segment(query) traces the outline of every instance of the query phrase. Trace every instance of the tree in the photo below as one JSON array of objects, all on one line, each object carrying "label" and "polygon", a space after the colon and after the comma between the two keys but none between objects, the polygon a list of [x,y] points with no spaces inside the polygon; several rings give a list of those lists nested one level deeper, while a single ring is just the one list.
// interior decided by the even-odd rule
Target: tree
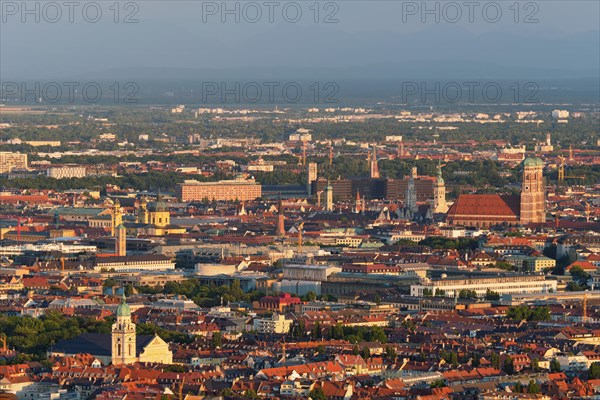
[{"label": "tree", "polygon": [[491,301],[496,301],[500,299],[500,295],[498,292],[492,291],[488,288],[486,291],[485,298],[486,300]]},{"label": "tree", "polygon": [[363,359],[366,360],[371,356],[369,348],[365,346],[366,347],[363,347],[360,354]]},{"label": "tree", "polygon": [[498,354],[494,352],[492,354],[491,352],[490,361],[492,366],[497,369],[500,367],[500,359]]},{"label": "tree", "polygon": [[516,393],[522,393],[523,391],[523,387],[520,381],[517,381],[514,387],[513,386],[513,391]]},{"label": "tree", "polygon": [[303,298],[304,301],[315,301],[317,297],[315,293],[312,291],[308,291]]},{"label": "tree", "polygon": [[516,320],[539,321],[547,321],[551,320],[551,316],[549,308],[544,306],[531,308],[525,305],[515,306],[509,308],[506,314],[506,318]]},{"label": "tree", "polygon": [[220,348],[222,345],[222,337],[221,332],[213,332],[211,339],[211,344],[213,348]]},{"label": "tree", "polygon": [[587,280],[589,278],[589,274],[585,272],[582,268],[578,266],[573,266],[575,267],[570,268],[569,272],[573,279],[580,284],[584,284]]},{"label": "tree", "polygon": [[530,380],[527,388],[527,392],[530,394],[537,394],[541,392],[541,390],[540,386],[534,379]]},{"label": "tree", "polygon": [[311,338],[317,340],[315,339],[320,339],[322,335],[321,329],[321,325],[319,321],[317,321],[314,325],[312,330],[311,331]]},{"label": "tree", "polygon": [[128,297],[132,295],[134,291],[134,289],[132,285],[131,284],[127,284],[124,288],[124,293],[126,297]]},{"label": "tree", "polygon": [[459,292],[459,298],[462,299],[477,299],[477,294],[475,290],[463,289],[462,288]]},{"label": "tree", "polygon": [[386,358],[390,359],[394,359],[397,357],[397,353],[394,347],[390,346],[386,346],[385,350],[385,354]]},{"label": "tree", "polygon": [[515,371],[514,367],[514,363],[511,357],[507,357],[504,362],[503,369],[503,371],[509,375],[513,375]]},{"label": "tree", "polygon": [[561,367],[560,363],[557,359],[553,359],[550,363],[550,371],[553,372],[559,372],[561,371]]},{"label": "tree", "polygon": [[313,400],[327,400],[327,395],[326,397],[325,393],[322,388],[315,388],[309,392],[309,398]]},{"label": "tree", "polygon": [[590,366],[589,370],[588,371],[588,379],[596,379],[600,378],[600,362],[593,362]]}]

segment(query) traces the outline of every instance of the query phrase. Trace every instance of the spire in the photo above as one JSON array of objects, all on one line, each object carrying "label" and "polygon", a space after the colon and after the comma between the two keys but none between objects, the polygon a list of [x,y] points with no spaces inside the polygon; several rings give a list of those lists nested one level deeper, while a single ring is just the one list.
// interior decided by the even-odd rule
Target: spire
[{"label": "spire", "polygon": [[373,149],[371,154],[370,167],[370,176],[372,179],[380,177],[377,160],[377,150],[376,145],[373,145]]}]

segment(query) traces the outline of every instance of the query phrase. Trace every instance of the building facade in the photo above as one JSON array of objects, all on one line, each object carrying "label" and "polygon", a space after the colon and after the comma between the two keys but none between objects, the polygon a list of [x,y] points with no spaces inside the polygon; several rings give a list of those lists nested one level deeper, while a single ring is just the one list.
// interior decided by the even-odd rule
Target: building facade
[{"label": "building facade", "polygon": [[224,201],[252,201],[262,196],[262,185],[251,179],[245,180],[238,179],[234,180],[226,180],[215,182],[200,182],[192,180],[187,180],[177,188],[177,196],[184,202],[209,200]]},{"label": "building facade", "polygon": [[8,173],[14,170],[23,170],[27,169],[27,154],[16,153],[10,152],[0,152],[0,174]]}]

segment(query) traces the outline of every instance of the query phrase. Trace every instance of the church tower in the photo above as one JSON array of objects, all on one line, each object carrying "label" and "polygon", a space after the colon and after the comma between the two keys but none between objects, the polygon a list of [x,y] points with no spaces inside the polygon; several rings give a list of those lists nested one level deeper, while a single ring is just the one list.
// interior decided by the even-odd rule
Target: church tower
[{"label": "church tower", "polygon": [[115,240],[115,254],[118,256],[126,256],[126,227],[122,224],[121,224],[116,227]]},{"label": "church tower", "polygon": [[163,199],[162,195],[159,193],[156,201],[150,204],[149,211],[149,223],[158,227],[165,227],[170,225],[170,215],[169,208],[167,204]]},{"label": "church tower", "polygon": [[148,224],[148,215],[147,200],[145,196],[142,198],[140,203],[137,222],[141,224]]},{"label": "church tower", "polygon": [[117,309],[117,317],[116,321],[112,326],[112,350],[111,354],[112,358],[112,364],[117,365],[130,364],[137,361],[136,352],[136,327],[131,318],[131,311],[129,306],[126,302],[125,294],[123,296],[121,302]]},{"label": "church tower", "polygon": [[378,168],[377,157],[377,147],[373,145],[373,149],[370,162],[370,177],[373,179],[379,178],[380,176]]},{"label": "church tower", "polygon": [[278,207],[278,213],[277,220],[276,235],[279,236],[285,236],[285,218],[283,208],[283,203],[281,197],[279,198]]},{"label": "church tower", "polygon": [[333,211],[333,188],[328,180],[328,183],[325,189],[325,211]]},{"label": "church tower", "polygon": [[523,163],[524,168],[520,204],[520,223],[523,225],[530,223],[544,223],[546,219],[545,206],[545,191],[543,179],[543,169],[544,163],[540,158],[534,157],[527,157]]},{"label": "church tower", "polygon": [[122,223],[122,212],[119,200],[117,198],[114,202],[111,214],[111,236],[115,236],[115,228]]},{"label": "church tower", "polygon": [[415,214],[418,210],[417,199],[417,195],[414,180],[414,174],[410,175],[408,183],[405,196],[405,209],[411,213],[411,216]]},{"label": "church tower", "polygon": [[445,183],[442,174],[441,164],[438,164],[437,171],[437,175],[433,190],[433,213],[445,213],[449,210],[446,202],[446,194]]}]

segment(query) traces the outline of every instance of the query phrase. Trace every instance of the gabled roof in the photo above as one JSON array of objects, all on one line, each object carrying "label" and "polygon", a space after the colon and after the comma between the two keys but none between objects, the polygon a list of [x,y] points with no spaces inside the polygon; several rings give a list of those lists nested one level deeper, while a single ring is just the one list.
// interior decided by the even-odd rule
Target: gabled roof
[{"label": "gabled roof", "polygon": [[479,216],[495,216],[516,217],[520,215],[520,197],[516,195],[477,194],[461,194],[449,209],[448,216],[468,216],[476,218]]},{"label": "gabled roof", "polygon": [[[111,356],[112,340],[110,334],[84,333],[72,339],[61,340],[51,348],[51,352],[69,354],[88,353],[94,356],[105,356],[103,357]],[[136,337],[136,354],[139,355],[155,336],[153,335],[140,335]]]}]

